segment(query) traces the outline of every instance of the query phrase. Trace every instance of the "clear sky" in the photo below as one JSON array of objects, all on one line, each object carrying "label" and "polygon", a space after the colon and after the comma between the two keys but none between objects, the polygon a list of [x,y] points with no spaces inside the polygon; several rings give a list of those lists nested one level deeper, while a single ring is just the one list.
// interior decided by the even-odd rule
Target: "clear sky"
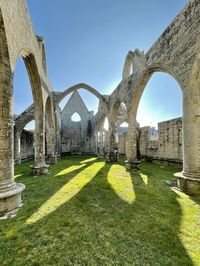
[{"label": "clear sky", "polygon": [[[49,77],[54,90],[63,90],[74,84],[81,82],[85,82],[97,89],[103,94],[110,94],[121,80],[122,71],[125,58],[129,50],[134,50],[137,48],[146,52],[161,34],[187,2],[186,0],[139,0],[59,0],[55,1],[51,0],[27,0],[28,6],[34,29],[37,35],[45,36],[47,63]],[[138,111],[138,119],[141,125],[150,124],[154,125],[156,122],[168,119],[182,115],[182,106],[181,91],[177,83],[168,75],[159,73],[153,75],[148,84],[142,97]],[[21,59],[17,62],[14,80],[15,112],[20,113],[32,103],[31,91],[25,68]],[[82,90],[81,93],[89,110],[97,110],[97,99],[90,94]]]}]

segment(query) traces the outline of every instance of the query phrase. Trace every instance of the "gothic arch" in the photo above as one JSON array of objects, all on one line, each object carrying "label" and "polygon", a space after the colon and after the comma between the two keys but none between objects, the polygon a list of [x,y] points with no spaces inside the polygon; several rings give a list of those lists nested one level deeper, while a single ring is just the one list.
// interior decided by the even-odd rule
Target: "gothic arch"
[{"label": "gothic arch", "polygon": [[130,105],[129,120],[131,117],[135,119],[136,117],[138,106],[142,95],[148,82],[153,74],[158,72],[162,72],[167,74],[176,80],[179,85],[179,86],[183,93],[184,88],[181,81],[175,71],[173,70],[169,67],[165,65],[157,64],[153,64],[145,69],[142,74],[138,84],[137,85],[134,89],[133,96],[130,102]]},{"label": "gothic arch", "polygon": [[62,92],[56,93],[58,92],[54,93],[57,95],[56,104],[57,105],[69,94],[74,91],[79,89],[83,89],[82,88],[86,90],[96,96],[99,100],[104,101],[105,101],[104,97],[95,89],[89,85],[84,83],[81,83],[74,85],[70,87]]},{"label": "gothic arch", "polygon": [[130,110],[128,114],[128,121],[129,125],[128,134],[128,147],[133,147],[128,149],[127,148],[126,155],[127,153],[127,158],[129,161],[134,160],[137,156],[136,138],[137,132],[136,133],[137,123],[136,119],[138,107],[144,90],[145,90],[147,84],[151,77],[154,73],[162,72],[167,74],[176,80],[180,87],[182,92],[183,92],[184,89],[181,82],[176,73],[172,69],[167,66],[166,66],[159,64],[153,64],[145,69],[139,81],[139,82],[135,88],[130,104]]},{"label": "gothic arch", "polygon": [[122,79],[126,79],[132,74],[133,68],[133,56],[132,51],[129,51],[125,59],[125,61],[123,70]]}]

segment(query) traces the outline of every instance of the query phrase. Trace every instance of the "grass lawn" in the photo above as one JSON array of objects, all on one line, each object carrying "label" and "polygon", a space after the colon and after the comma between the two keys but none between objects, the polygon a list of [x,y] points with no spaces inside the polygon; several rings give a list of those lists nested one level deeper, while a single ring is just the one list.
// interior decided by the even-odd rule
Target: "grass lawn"
[{"label": "grass lawn", "polygon": [[0,265],[86,265],[154,265],[167,265],[171,266],[200,265],[200,199],[188,196],[166,185],[165,180],[174,180],[173,173],[179,170],[174,167],[163,167],[149,163],[142,163],[139,171],[127,172],[123,163],[111,164],[105,164],[103,160],[88,156],[74,156],[72,157],[63,157],[57,164],[50,167],[51,174],[40,176],[31,176],[29,166],[33,162],[28,162],[16,167],[15,172],[16,181],[24,183],[26,188],[22,195],[24,204],[15,218],[0,221]]}]

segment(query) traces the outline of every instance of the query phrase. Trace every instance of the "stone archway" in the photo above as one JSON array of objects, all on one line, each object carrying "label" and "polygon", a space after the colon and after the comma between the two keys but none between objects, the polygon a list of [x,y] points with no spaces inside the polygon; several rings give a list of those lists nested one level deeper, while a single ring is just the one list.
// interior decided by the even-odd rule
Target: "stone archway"
[{"label": "stone archway", "polygon": [[62,92],[53,92],[54,104],[54,108],[56,108],[61,101],[69,94],[79,89],[84,89],[92,94],[98,98],[100,102],[105,102],[105,100],[103,96],[95,89],[89,85],[84,83],[81,83],[74,85],[71,87],[70,87]]},{"label": "stone archway", "polygon": [[199,160],[200,156],[199,147],[200,147],[199,140],[199,130],[197,130],[200,124],[199,118],[200,110],[199,104],[200,100],[199,91],[199,82],[198,84],[199,77],[197,73],[197,65],[195,65],[188,81],[184,86],[173,70],[168,67],[162,66],[154,65],[144,71],[139,83],[134,89],[133,97],[131,102],[131,106],[129,114],[129,120],[128,145],[132,149],[128,149],[127,158],[130,163],[136,159],[136,117],[138,105],[142,94],[151,76],[156,72],[164,72],[175,78],[179,85],[182,91],[183,95],[183,173],[178,174],[178,179],[179,187],[188,193],[196,194],[200,193],[199,183],[200,171]]},{"label": "stone archway", "polygon": [[176,80],[180,87],[183,92],[183,87],[175,72],[173,70],[166,66],[160,65],[161,66],[155,65],[144,70],[142,75],[141,76],[140,81],[134,89],[133,97],[132,97],[131,101],[130,110],[128,114],[128,121],[129,125],[128,136],[127,141],[128,139],[128,147],[131,147],[131,149],[127,149],[127,159],[130,163],[136,159],[137,157],[137,143],[136,139],[137,131],[136,133],[137,124],[136,117],[139,104],[141,97],[146,86],[152,75],[157,72],[163,72],[169,75]]},{"label": "stone archway", "polygon": [[27,49],[23,49],[22,51],[21,49],[19,56],[22,56],[23,59],[26,67],[30,82],[32,91],[34,109],[35,129],[35,154],[34,159],[35,157],[35,162],[33,166],[32,165],[32,170],[33,174],[39,175],[42,174],[47,173],[48,169],[48,165],[46,165],[45,160],[45,121],[43,100],[43,96],[41,88],[41,82],[40,78],[36,61],[34,55]]},{"label": "stone archway", "polygon": [[128,122],[128,118],[126,105],[118,99],[117,99],[115,103],[113,105],[109,115],[108,137],[108,141],[109,157],[110,160],[113,161],[116,159],[115,152],[116,149],[117,151],[116,142],[116,131],[118,126],[123,122]]},{"label": "stone archway", "polygon": [[10,63],[7,41],[4,24],[3,17],[0,9],[0,111],[0,145],[1,149],[0,156],[0,215],[1,218],[5,218],[16,213],[16,210],[20,207],[21,203],[21,193],[26,187],[22,184],[18,184],[14,182],[14,161],[13,138],[13,111],[12,96],[13,92],[12,87],[12,73]]}]

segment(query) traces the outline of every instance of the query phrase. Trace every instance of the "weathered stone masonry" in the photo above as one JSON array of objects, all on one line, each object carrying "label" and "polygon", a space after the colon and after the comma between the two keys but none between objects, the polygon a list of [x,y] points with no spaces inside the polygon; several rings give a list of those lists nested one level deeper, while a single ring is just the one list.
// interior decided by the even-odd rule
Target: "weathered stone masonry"
[{"label": "weathered stone masonry", "polygon": [[[45,138],[48,139],[46,148],[49,162],[54,164],[56,155],[59,155],[60,143],[59,135],[60,129],[57,112],[59,102],[68,94],[79,88],[85,88],[99,98],[99,106],[98,113],[91,119],[92,135],[91,147],[95,146],[96,133],[100,130],[103,135],[102,124],[106,116],[109,123],[107,152],[112,156],[115,145],[115,138],[116,126],[115,119],[122,102],[126,106],[127,114],[127,121],[129,125],[126,154],[130,166],[136,157],[137,151],[137,128],[136,115],[139,102],[146,85],[152,74],[159,71],[166,72],[177,80],[183,93],[183,125],[182,130],[183,142],[183,172],[177,175],[178,184],[181,189],[188,193],[195,194],[200,194],[200,77],[199,73],[200,69],[200,0],[190,0],[187,4],[146,54],[137,49],[128,53],[125,62],[121,81],[111,95],[102,95],[89,85],[82,83],[75,85],[62,92],[53,92],[47,74],[44,41],[42,37],[36,36],[32,27],[25,0],[0,0],[0,217],[7,216],[21,205],[21,193],[24,189],[24,185],[14,183],[13,178],[14,156],[14,116],[12,107],[13,93],[13,76],[18,56],[22,56],[27,69],[31,85],[33,97],[33,110],[35,122],[35,162],[32,168],[34,174],[46,173],[48,169],[45,159]],[[21,128],[16,134],[18,141]],[[179,154],[178,150],[174,152]]]}]

